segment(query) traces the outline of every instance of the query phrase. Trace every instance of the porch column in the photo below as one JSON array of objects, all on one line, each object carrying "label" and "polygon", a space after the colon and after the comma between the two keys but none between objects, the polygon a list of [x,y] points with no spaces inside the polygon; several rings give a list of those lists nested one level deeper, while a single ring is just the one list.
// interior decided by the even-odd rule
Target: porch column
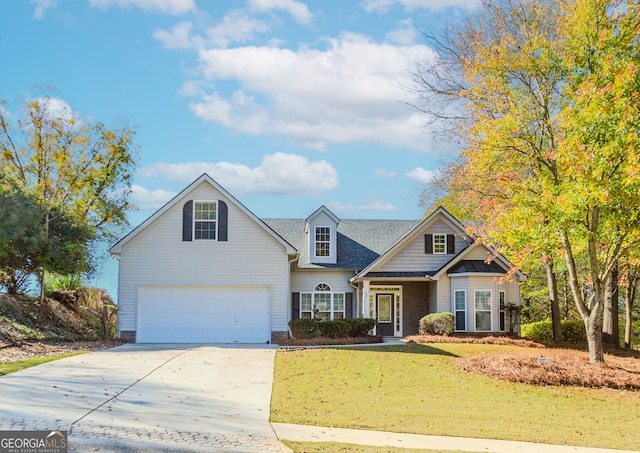
[{"label": "porch column", "polygon": [[365,318],[369,318],[370,311],[369,300],[370,283],[368,280],[364,280],[363,282],[362,299],[362,317]]}]

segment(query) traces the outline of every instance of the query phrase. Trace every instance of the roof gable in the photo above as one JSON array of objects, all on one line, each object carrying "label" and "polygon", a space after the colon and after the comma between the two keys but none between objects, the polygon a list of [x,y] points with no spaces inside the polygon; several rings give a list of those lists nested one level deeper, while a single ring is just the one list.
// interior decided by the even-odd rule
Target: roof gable
[{"label": "roof gable", "polygon": [[198,178],[169,201],[143,222],[113,245],[108,251],[113,255],[119,255],[124,245],[142,233],[152,223],[178,204],[178,203],[203,184],[209,184],[231,202],[235,206],[249,217],[277,241],[282,244],[288,254],[292,255],[297,254],[297,250],[289,243],[260,219],[208,175],[205,173]]}]

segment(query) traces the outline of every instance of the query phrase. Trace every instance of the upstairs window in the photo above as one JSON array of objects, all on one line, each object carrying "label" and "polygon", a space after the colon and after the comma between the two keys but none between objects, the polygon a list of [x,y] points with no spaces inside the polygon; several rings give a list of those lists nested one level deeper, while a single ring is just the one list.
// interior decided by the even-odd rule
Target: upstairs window
[{"label": "upstairs window", "polygon": [[446,252],[446,235],[442,234],[434,234],[433,237],[433,253],[436,254],[445,254]]},{"label": "upstairs window", "polygon": [[331,249],[330,245],[331,237],[331,227],[315,227],[315,257],[331,257]]},{"label": "upstairs window", "polygon": [[194,202],[194,240],[216,240],[217,222],[217,202]]}]

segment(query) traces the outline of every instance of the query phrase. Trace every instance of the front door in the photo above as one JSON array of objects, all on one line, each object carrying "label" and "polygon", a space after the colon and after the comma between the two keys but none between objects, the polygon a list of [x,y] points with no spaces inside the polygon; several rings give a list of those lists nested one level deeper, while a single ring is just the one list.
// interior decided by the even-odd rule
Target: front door
[{"label": "front door", "polygon": [[394,325],[393,294],[391,294],[376,294],[376,319],[377,323],[376,334],[382,336],[394,336],[394,331],[393,327]]}]

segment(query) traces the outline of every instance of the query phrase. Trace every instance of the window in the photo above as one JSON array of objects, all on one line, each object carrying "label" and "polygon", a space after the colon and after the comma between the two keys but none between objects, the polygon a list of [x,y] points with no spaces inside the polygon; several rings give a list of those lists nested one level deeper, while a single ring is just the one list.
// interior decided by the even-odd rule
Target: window
[{"label": "window", "polygon": [[329,285],[323,283],[316,285],[312,293],[300,293],[300,318],[313,318],[323,320],[341,319],[345,317],[345,293],[333,293]]},{"label": "window", "polygon": [[466,291],[455,291],[455,331],[466,331]]},{"label": "window", "polygon": [[197,240],[216,240],[217,222],[217,202],[194,202],[194,238]]},{"label": "window", "polygon": [[315,227],[315,257],[327,257],[331,256],[330,244],[331,234],[331,227]]},{"label": "window", "polygon": [[475,309],[476,327],[476,331],[491,331],[491,291],[483,290],[475,292]]},{"label": "window", "polygon": [[433,237],[433,253],[436,254],[445,254],[446,252],[446,235],[440,234],[434,234]]},{"label": "window", "polygon": [[505,313],[506,299],[505,292],[500,290],[499,295],[499,331],[505,331],[506,329],[506,320]]}]

